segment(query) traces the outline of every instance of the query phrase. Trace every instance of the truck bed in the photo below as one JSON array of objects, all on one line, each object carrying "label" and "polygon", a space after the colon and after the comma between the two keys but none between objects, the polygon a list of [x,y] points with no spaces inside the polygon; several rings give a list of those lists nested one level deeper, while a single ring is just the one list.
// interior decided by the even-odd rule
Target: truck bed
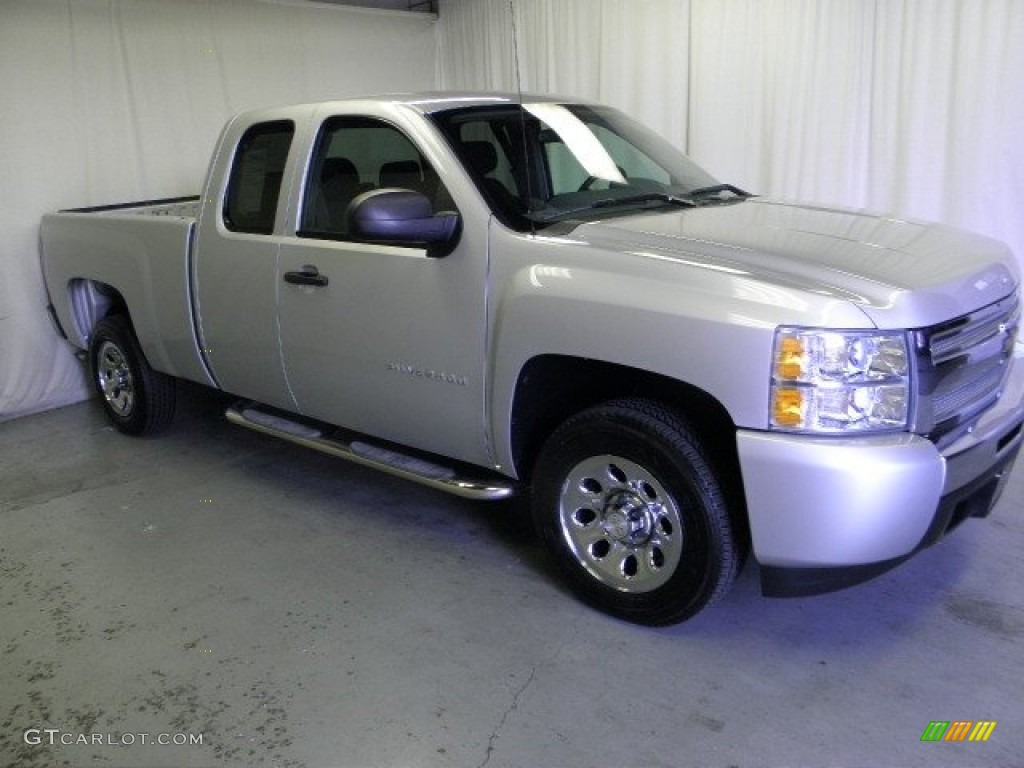
[{"label": "truck bed", "polygon": [[88,331],[114,304],[123,303],[129,311],[137,337],[149,362],[155,370],[210,385],[213,381],[201,357],[192,312],[191,251],[200,198],[193,196],[65,210],[43,216],[41,230],[43,265],[53,311],[69,341],[78,348],[88,349]]}]

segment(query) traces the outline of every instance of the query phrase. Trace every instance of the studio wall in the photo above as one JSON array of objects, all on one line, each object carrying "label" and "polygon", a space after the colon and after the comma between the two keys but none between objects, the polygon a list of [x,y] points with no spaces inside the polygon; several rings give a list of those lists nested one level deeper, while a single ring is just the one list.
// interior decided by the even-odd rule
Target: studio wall
[{"label": "studio wall", "polygon": [[377,11],[295,1],[221,0],[0,0],[0,420],[72,402],[88,395],[81,366],[49,326],[39,266],[38,231],[40,215],[49,210],[198,193],[218,131],[230,115],[245,108],[435,87],[435,17],[422,14]]}]

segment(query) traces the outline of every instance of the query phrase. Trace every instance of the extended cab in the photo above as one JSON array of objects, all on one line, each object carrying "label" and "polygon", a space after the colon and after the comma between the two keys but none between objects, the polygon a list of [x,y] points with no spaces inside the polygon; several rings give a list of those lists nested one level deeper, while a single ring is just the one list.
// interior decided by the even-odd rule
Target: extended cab
[{"label": "extended cab", "polygon": [[560,573],[583,599],[615,615],[651,625],[683,621],[726,592],[748,551],[757,559],[765,594],[811,594],[853,584],[892,568],[969,517],[984,517],[995,504],[1022,441],[1024,374],[1014,355],[1019,313],[1017,262],[1002,243],[935,225],[757,198],[712,178],[667,143],[620,113],[600,105],[498,95],[426,94],[301,105],[241,113],[222,130],[201,197],[58,212],[42,219],[43,268],[56,325],[73,346],[86,351],[91,379],[113,424],[130,435],[162,430],[173,416],[177,377],[238,395],[227,417],[238,424],[468,497],[497,500],[528,489],[534,522]]}]

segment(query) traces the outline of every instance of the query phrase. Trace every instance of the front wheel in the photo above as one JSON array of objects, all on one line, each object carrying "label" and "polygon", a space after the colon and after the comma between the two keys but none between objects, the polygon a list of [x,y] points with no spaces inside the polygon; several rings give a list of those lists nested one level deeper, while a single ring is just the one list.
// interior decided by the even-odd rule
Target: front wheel
[{"label": "front wheel", "polygon": [[175,406],[175,383],[173,378],[152,369],[146,360],[127,318],[119,315],[106,317],[98,323],[90,339],[89,358],[93,384],[103,400],[104,409],[108,418],[117,429],[127,434],[139,435],[156,433],[166,428],[172,420]]},{"label": "front wheel", "polygon": [[624,400],[592,408],[569,419],[548,438],[535,465],[532,502],[535,527],[565,580],[580,598],[603,611],[640,624],[663,625],[684,621],[724,594],[734,580],[741,564],[741,554],[718,480],[693,431],[671,410],[650,401]]}]

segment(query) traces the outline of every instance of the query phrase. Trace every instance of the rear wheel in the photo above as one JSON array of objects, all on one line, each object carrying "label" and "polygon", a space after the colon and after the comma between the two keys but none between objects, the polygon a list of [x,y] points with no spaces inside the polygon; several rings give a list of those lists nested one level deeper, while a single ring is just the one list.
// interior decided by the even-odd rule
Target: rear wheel
[{"label": "rear wheel", "polygon": [[119,314],[101,320],[94,330],[90,343],[89,357],[92,381],[102,400],[107,417],[118,430],[131,435],[152,434],[163,430],[169,425],[173,417],[175,405],[175,383],[172,377],[152,370],[145,358],[127,318]]},{"label": "rear wheel", "polygon": [[656,625],[676,623],[692,616],[727,592],[740,567],[741,555],[719,482],[694,433],[675,412],[651,401],[623,400],[592,408],[571,418],[552,434],[540,453],[535,468],[532,500],[534,521],[541,538],[567,583],[580,598],[606,612],[637,623]]}]

